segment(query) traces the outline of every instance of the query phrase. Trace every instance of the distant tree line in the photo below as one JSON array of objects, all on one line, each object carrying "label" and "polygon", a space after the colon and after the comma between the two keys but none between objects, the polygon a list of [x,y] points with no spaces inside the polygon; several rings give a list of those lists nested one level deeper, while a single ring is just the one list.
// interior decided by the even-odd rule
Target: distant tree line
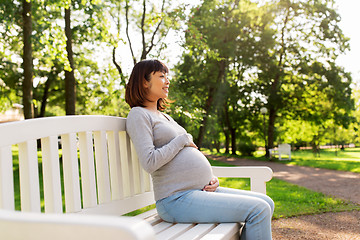
[{"label": "distant tree line", "polygon": [[[339,26],[340,17],[335,9],[333,0],[308,1],[302,0],[269,0],[262,4],[248,0],[204,0],[197,6],[190,6],[168,0],[155,1],[105,0],[84,1],[80,0],[22,1],[3,0],[0,4],[0,60],[0,111],[8,108],[14,103],[22,103],[25,119],[55,115],[92,114],[105,114],[125,117],[129,109],[124,100],[124,90],[127,79],[126,66],[148,58],[158,58],[168,62],[165,51],[170,51],[166,37],[171,32],[178,33],[181,38],[182,55],[174,69],[171,84],[170,98],[175,101],[168,112],[192,133],[199,147],[224,148],[227,153],[250,155],[258,146],[266,146],[266,150],[282,142],[290,143],[294,146],[309,144],[316,150],[320,144],[346,142],[359,142],[357,134],[359,114],[354,99],[359,99],[353,87],[351,75],[335,62],[337,57],[349,49],[349,40],[342,32]],[[264,134],[264,120],[260,110],[263,106],[267,109]]]}]

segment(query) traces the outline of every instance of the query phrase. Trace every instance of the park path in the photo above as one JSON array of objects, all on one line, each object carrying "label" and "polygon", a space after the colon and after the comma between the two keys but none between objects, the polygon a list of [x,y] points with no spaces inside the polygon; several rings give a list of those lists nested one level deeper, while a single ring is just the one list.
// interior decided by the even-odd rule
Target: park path
[{"label": "park path", "polygon": [[[210,155],[206,155],[207,157],[234,165],[241,166],[268,166],[272,169],[276,178],[319,192],[347,200],[360,205],[360,174],[355,173],[315,168],[298,166],[294,166],[273,162],[268,162],[228,157]],[[272,221],[272,236],[273,240],[360,240],[360,211],[350,211],[348,212],[334,212],[312,215],[307,215],[290,218],[283,218]]]},{"label": "park path", "polygon": [[273,176],[279,179],[319,192],[347,200],[360,205],[360,174],[356,173],[324,169],[308,167],[289,165],[267,161],[260,161],[230,157],[210,155],[205,155],[212,159],[239,166],[268,166],[273,170],[274,174]]}]

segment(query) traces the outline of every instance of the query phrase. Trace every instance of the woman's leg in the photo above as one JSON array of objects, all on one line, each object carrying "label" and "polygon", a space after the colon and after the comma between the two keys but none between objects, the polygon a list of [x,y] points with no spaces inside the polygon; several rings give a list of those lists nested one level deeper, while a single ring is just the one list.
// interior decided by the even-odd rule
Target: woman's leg
[{"label": "woman's leg", "polygon": [[[273,214],[275,205],[273,200],[265,194],[260,193],[251,191],[228,188],[219,187],[217,188],[217,192],[219,192],[233,194],[247,195],[250,196],[257,197],[266,201],[269,205],[271,209],[271,217]],[[241,240],[242,239],[246,239],[247,232],[246,234],[246,232],[247,230],[246,223],[242,230]],[[270,226],[271,228],[271,225]]]},{"label": "woman's leg", "polygon": [[218,187],[216,192],[226,193],[233,194],[245,195],[259,198],[264,200],[270,205],[271,211],[271,215],[273,214],[275,205],[273,200],[268,196],[265,194],[260,193],[251,191],[235,189],[232,188]]},{"label": "woman's leg", "polygon": [[272,209],[268,202],[260,197],[256,196],[252,196],[247,193],[237,192],[231,192],[230,194],[228,189],[219,188],[217,192],[209,192],[198,190],[193,190],[182,192],[158,201],[156,205],[160,216],[166,221],[173,222],[196,222],[200,223],[219,222],[245,222],[245,226],[246,230],[243,234],[244,239],[257,240],[266,240],[271,239],[271,223]]}]

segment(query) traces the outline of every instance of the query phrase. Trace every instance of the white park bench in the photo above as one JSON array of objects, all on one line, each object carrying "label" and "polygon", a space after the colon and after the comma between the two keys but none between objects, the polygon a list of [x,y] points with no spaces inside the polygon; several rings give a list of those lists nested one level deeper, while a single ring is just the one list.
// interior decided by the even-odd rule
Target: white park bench
[{"label": "white park bench", "polygon": [[[162,221],[154,209],[134,217],[122,216],[126,213],[154,204],[151,177],[139,165],[136,153],[125,129],[125,118],[105,116],[66,116],[34,119],[0,124],[0,239],[13,240],[89,240],[102,239],[106,240],[157,239],[237,239],[240,227],[238,223],[191,224],[175,224]],[[266,182],[272,178],[272,170],[267,167],[213,167],[214,174],[220,177],[239,177],[251,179],[251,190],[266,193]],[[17,172],[16,165],[16,149],[18,149],[19,175]],[[20,195],[21,203],[15,204],[16,195]],[[39,162],[38,155],[40,150],[43,158]],[[36,148],[41,140],[41,149]]]},{"label": "white park bench", "polygon": [[[277,149],[269,149],[269,153],[270,159],[273,156],[279,156],[279,160],[284,160],[286,159],[291,160],[291,146],[292,145],[284,143],[286,144],[279,144]],[[286,158],[282,157],[285,155],[289,156]]]}]

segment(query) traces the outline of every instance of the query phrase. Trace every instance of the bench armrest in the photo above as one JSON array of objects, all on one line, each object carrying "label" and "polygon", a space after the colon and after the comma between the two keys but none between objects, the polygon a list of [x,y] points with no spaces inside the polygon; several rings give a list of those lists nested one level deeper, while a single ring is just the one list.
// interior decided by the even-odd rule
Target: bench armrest
[{"label": "bench armrest", "polygon": [[125,239],[138,240],[155,240],[155,234],[150,224],[141,219],[130,217],[121,217],[92,215],[70,214],[49,214],[37,213],[19,212],[0,210],[0,239],[5,239],[20,240],[24,239],[31,240],[46,240],[50,239],[55,240],[96,240],[100,239],[113,240]]},{"label": "bench armrest", "polygon": [[269,149],[269,153],[274,153],[278,152],[278,149]]},{"label": "bench armrest", "polygon": [[259,166],[249,167],[245,166],[247,167],[212,167],[214,175],[218,177],[222,177],[245,178],[250,178],[250,183],[251,191],[254,191],[266,194],[266,182],[270,181],[272,178],[273,172],[271,168],[267,167]]}]

